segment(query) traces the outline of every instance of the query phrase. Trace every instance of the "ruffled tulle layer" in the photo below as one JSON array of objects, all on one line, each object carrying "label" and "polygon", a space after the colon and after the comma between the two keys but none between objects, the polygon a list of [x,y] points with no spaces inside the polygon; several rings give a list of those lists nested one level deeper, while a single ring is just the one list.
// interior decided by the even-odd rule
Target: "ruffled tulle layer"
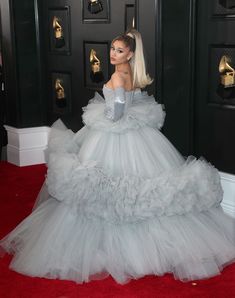
[{"label": "ruffled tulle layer", "polygon": [[105,100],[97,92],[94,98],[90,100],[88,105],[83,109],[84,111],[82,118],[85,125],[90,128],[115,133],[124,133],[132,129],[139,129],[140,127],[147,126],[159,129],[161,128],[164,122],[165,116],[165,112],[162,105],[157,103],[154,97],[147,94],[147,92],[141,92],[140,90],[135,92],[133,101],[128,109],[124,115],[119,121],[113,122],[106,118],[104,114],[105,104]]},{"label": "ruffled tulle layer", "polygon": [[86,217],[90,219],[96,217],[103,219],[109,222],[136,222],[157,216],[183,214],[193,211],[202,211],[219,205],[222,200],[223,194],[220,182],[220,178],[217,170],[202,159],[197,160],[193,157],[189,157],[185,163],[179,168],[169,171],[165,171],[155,177],[149,178],[145,178],[137,176],[111,176],[102,168],[97,166],[95,162],[81,163],[76,154],[61,154],[51,155],[48,166],[49,166],[46,182],[49,194],[58,200],[71,207],[74,211],[80,212]]},{"label": "ruffled tulle layer", "polygon": [[112,224],[96,218],[87,220],[82,214],[79,215],[68,206],[53,199],[50,199],[43,203],[5,239],[1,243],[5,250],[15,255],[11,264],[11,268],[21,273],[32,276],[73,280],[79,283],[93,279],[100,279],[110,275],[119,283],[124,283],[132,279],[136,279],[149,274],[162,275],[166,273],[173,273],[175,278],[183,281],[207,278],[219,274],[223,267],[235,260],[234,221],[225,215],[219,206],[204,212],[193,212],[183,215],[156,217],[140,223],[134,223]]},{"label": "ruffled tulle layer", "polygon": [[[60,120],[57,120],[51,130],[47,156],[54,160],[58,154],[61,155],[56,158],[61,158],[65,161],[68,157],[68,164],[73,158],[76,165],[76,159],[84,164],[92,162],[101,167],[111,175],[122,176],[131,175],[129,176],[151,177],[156,176],[164,171],[174,169],[184,164],[185,160],[175,148],[159,130],[146,126],[136,130],[131,130],[125,133],[118,134],[100,130],[91,129],[86,126],[75,134],[70,130],[68,130]],[[66,161],[64,167],[66,172]]]},{"label": "ruffled tulle layer", "polygon": [[223,196],[219,173],[215,168],[202,158],[198,160],[191,155],[186,161],[159,131],[148,127],[143,127],[136,131],[129,131],[120,135],[112,133],[83,128],[78,134],[74,134],[59,121],[54,125],[50,136],[48,170],[46,181],[48,194],[89,218],[96,217],[111,222],[136,222],[157,216],[183,214],[193,211],[202,211],[219,205]]}]

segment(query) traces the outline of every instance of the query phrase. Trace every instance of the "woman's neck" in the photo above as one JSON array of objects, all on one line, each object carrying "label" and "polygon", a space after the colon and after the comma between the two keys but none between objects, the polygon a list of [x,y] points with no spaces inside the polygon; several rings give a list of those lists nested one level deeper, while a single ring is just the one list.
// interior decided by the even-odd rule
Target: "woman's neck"
[{"label": "woman's neck", "polygon": [[116,71],[126,73],[126,74],[131,73],[131,68],[129,64],[130,63],[121,63],[123,64],[116,65],[115,70]]}]

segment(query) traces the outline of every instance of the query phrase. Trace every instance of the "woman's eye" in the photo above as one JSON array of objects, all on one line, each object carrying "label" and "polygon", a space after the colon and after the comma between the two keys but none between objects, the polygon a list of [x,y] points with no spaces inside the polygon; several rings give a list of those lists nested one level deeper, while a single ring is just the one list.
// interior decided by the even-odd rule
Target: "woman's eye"
[{"label": "woman's eye", "polygon": [[123,50],[117,49],[115,49],[112,45],[110,48],[111,51],[116,51],[118,53],[123,53]]}]

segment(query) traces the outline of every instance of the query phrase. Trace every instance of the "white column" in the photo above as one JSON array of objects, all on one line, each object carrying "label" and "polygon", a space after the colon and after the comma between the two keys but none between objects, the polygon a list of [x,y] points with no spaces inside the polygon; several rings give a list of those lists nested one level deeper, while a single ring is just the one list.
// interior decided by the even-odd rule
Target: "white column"
[{"label": "white column", "polygon": [[47,147],[48,140],[48,136],[51,128],[45,126],[41,127],[21,128],[21,129],[5,125],[7,132],[8,137],[7,154],[7,161],[14,164],[18,166],[24,166],[45,163],[44,151]]},{"label": "white column", "polygon": [[226,213],[230,214],[231,216],[235,217],[235,175],[223,172],[220,172],[222,186],[224,191],[224,197],[221,205]]}]

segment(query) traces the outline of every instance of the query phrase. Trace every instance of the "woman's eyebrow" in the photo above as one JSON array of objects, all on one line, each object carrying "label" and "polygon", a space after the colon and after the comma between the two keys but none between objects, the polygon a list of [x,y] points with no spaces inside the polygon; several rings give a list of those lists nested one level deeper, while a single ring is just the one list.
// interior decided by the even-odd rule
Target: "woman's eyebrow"
[{"label": "woman's eyebrow", "polygon": [[[118,50],[124,50],[124,48],[120,47],[115,48]],[[116,47],[114,46],[113,46],[114,48]]]}]

